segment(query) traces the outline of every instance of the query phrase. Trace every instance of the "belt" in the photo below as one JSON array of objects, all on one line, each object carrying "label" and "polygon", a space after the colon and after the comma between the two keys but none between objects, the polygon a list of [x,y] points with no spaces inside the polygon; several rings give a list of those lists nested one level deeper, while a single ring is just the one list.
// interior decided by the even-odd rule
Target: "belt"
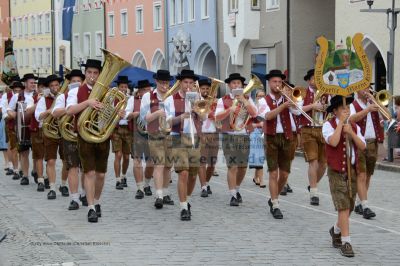
[{"label": "belt", "polygon": [[118,125],[118,127],[125,128],[129,127],[127,126],[129,125]]},{"label": "belt", "polygon": [[317,126],[313,125],[315,126],[309,125],[307,125],[300,128],[322,128],[322,126]]},{"label": "belt", "polygon": [[367,139],[365,140],[367,144],[370,144],[375,143],[378,141],[375,139]]}]

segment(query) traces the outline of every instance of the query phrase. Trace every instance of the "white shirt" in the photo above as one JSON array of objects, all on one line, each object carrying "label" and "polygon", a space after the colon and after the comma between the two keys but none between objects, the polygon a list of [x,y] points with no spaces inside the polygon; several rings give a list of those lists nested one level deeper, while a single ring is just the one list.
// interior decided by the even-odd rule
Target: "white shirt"
[{"label": "white shirt", "polygon": [[[329,121],[328,121],[323,124],[322,131],[323,136],[326,143],[329,144],[329,138],[333,135],[335,130],[332,126]],[[363,142],[365,145],[365,140],[358,125],[356,125],[357,129],[357,135]],[[354,145],[353,143],[351,154],[352,152],[351,164],[354,165],[355,163],[355,156]],[[340,123],[339,122],[339,121],[336,117],[336,124]]]},{"label": "white shirt", "polygon": [[63,94],[65,93],[61,94],[56,98],[54,106],[51,113],[54,114],[54,111],[57,109],[64,109],[65,107],[65,94]]},{"label": "white shirt", "polygon": [[[225,111],[225,107],[223,102],[223,98],[219,98],[221,99],[218,99],[217,105],[215,113],[215,117],[216,116],[219,114],[224,112]],[[239,131],[235,131],[231,130],[232,131],[224,132],[233,135],[242,135],[247,134],[246,128],[243,128],[243,129]],[[254,102],[250,96],[249,99],[249,104],[253,106],[253,107],[257,109]],[[230,92],[230,97],[233,101],[234,97]]]},{"label": "white shirt", "polygon": [[[215,123],[213,119],[212,121],[207,115],[207,118],[203,121],[202,128],[202,133],[215,133],[216,131]],[[203,97],[202,100],[204,100]]]},{"label": "white shirt", "polygon": [[[27,108],[28,108],[34,105],[33,92],[27,92],[23,91],[24,95],[25,98],[24,103],[26,103]],[[9,103],[7,110],[11,110],[15,112],[18,99],[19,94],[14,94]]]},{"label": "white shirt", "polygon": [[[79,88],[79,87],[73,89],[68,92],[68,96],[66,105],[66,109],[68,109],[70,106],[78,104],[78,100],[77,96]],[[92,86],[86,84],[90,91],[91,89],[92,91]]]},{"label": "white shirt", "polygon": [[9,115],[7,114],[8,104],[7,94],[6,92],[2,95],[1,102],[2,114],[3,119],[4,119]]},{"label": "white shirt", "polygon": [[127,105],[125,109],[126,114],[124,118],[124,119],[128,119],[127,118],[130,113],[133,113],[134,109],[134,96],[130,96],[128,100]]},{"label": "white shirt", "polygon": [[[168,121],[175,117],[176,117],[175,112],[175,106],[173,97],[171,94],[165,101],[166,120]],[[192,119],[188,118],[185,118],[184,121],[183,128],[182,132],[185,134],[190,134],[192,131],[195,135],[197,132],[194,122],[193,117],[193,113],[192,115]],[[184,100],[185,104],[185,112],[190,112],[191,110],[190,104],[188,101]],[[172,132],[171,131],[171,135],[175,135],[180,133]]]},{"label": "white shirt", "polygon": [[[271,110],[266,101],[264,97],[259,100],[259,105],[258,116],[263,117],[261,118],[265,119],[266,114],[271,111]],[[297,130],[295,122],[293,118],[293,114],[298,116],[301,112],[296,109],[289,108],[289,115],[291,123],[291,127],[293,132],[296,132]],[[281,114],[279,113],[276,118],[277,118],[276,133],[284,133],[284,132],[281,120]],[[284,98],[282,95],[278,100],[276,104],[277,104],[277,107],[283,102]],[[271,97],[274,101],[275,99],[274,95],[270,94]]]},{"label": "white shirt", "polygon": [[[373,125],[372,117],[370,111],[367,115],[367,119],[365,132],[364,135],[365,139],[376,139],[376,136],[375,131]],[[365,105],[361,100],[357,99],[355,99],[363,110],[367,108],[369,104]],[[353,115],[357,113],[355,109],[353,102],[351,105],[350,103],[350,115]]]},{"label": "white shirt", "polygon": [[[140,118],[146,125],[147,127],[146,115],[151,112],[150,107],[151,100],[150,99],[150,93],[156,93],[158,99],[161,103],[162,99],[162,98],[157,89],[153,89],[155,90],[151,92],[146,92],[143,96],[141,100],[140,111]],[[132,105],[133,107],[133,104]]]},{"label": "white shirt", "polygon": [[41,97],[38,102],[35,109],[34,115],[35,119],[39,122],[39,128],[41,128],[43,123],[43,120],[45,119],[40,120],[39,118],[41,114],[47,110],[46,107],[45,97]]}]

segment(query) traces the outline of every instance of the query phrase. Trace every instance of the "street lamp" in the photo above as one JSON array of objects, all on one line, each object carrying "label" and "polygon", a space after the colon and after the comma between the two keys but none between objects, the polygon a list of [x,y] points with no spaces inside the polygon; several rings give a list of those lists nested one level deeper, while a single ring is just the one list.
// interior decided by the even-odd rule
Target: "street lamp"
[{"label": "street lamp", "polygon": [[[387,27],[390,32],[390,45],[389,50],[387,53],[387,80],[389,91],[393,96],[393,89],[394,65],[394,60],[395,38],[395,31],[397,27],[397,15],[400,11],[400,9],[395,7],[395,0],[392,0],[392,7],[385,9],[372,9],[372,6],[375,0],[367,0],[367,3],[370,9],[361,9],[360,12],[383,13],[387,13]],[[393,162],[393,149],[388,147],[388,161]],[[389,107],[391,112],[393,108]]]}]

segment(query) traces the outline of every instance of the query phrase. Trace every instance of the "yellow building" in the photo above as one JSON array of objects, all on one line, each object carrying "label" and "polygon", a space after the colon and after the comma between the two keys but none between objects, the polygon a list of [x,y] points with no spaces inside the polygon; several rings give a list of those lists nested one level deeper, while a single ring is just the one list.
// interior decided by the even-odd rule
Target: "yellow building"
[{"label": "yellow building", "polygon": [[52,24],[51,0],[10,0],[11,34],[12,38],[14,41],[14,50],[16,57],[18,67],[18,71],[21,77],[26,73],[34,73],[39,76],[44,77],[52,73],[52,54]]}]

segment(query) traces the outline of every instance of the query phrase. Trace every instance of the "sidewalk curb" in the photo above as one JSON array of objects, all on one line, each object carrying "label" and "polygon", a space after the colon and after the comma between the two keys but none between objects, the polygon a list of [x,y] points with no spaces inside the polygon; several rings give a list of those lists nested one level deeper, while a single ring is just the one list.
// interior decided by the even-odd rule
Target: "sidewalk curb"
[{"label": "sidewalk curb", "polygon": [[[388,171],[393,172],[400,173],[400,166],[389,164],[381,162],[377,162],[376,165],[376,169],[384,171]],[[304,153],[301,151],[296,151],[295,154],[296,157],[304,157]]]}]

